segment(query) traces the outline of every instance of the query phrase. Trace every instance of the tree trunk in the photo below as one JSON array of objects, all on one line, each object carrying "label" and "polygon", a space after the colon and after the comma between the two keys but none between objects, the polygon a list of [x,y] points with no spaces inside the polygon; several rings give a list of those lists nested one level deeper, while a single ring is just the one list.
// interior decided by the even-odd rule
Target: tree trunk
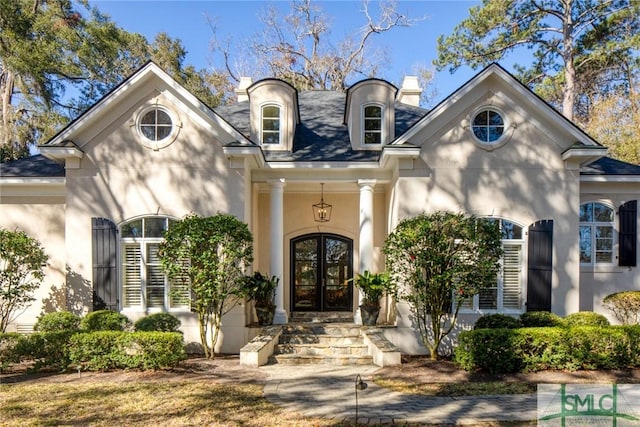
[{"label": "tree trunk", "polygon": [[6,146],[10,143],[11,127],[11,104],[15,81],[14,73],[5,68],[0,76],[0,92],[2,100],[2,132],[0,132],[0,146]]},{"label": "tree trunk", "polygon": [[573,121],[574,117],[574,113],[576,74],[574,60],[574,44],[573,35],[574,25],[571,13],[573,0],[564,0],[564,4],[563,19],[564,23],[563,28],[563,49],[562,54],[565,67],[565,83],[563,91],[563,97],[562,112],[567,119]]}]

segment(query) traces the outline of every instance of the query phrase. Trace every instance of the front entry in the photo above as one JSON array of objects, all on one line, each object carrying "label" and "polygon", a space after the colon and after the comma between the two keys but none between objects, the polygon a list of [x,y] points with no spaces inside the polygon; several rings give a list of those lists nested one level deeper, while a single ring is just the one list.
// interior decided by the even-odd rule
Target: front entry
[{"label": "front entry", "polygon": [[291,293],[292,311],[352,311],[353,284],[349,281],[353,274],[353,240],[341,236],[323,233],[316,233],[302,236],[291,240]]}]

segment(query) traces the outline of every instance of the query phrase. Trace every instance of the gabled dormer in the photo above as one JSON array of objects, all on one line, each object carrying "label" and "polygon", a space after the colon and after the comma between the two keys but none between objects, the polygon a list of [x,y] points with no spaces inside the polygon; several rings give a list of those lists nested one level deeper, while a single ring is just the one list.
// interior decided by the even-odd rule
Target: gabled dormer
[{"label": "gabled dormer", "polygon": [[347,90],[344,121],[348,128],[352,147],[355,150],[366,149],[379,150],[395,138],[395,118],[394,103],[397,91],[396,87],[390,83],[380,79],[368,79],[356,83]]},{"label": "gabled dormer", "polygon": [[293,139],[296,127],[299,122],[298,97],[296,89],[288,83],[278,79],[264,79],[253,84],[247,90],[250,106],[251,140],[257,143],[265,150],[291,150],[293,145]]}]

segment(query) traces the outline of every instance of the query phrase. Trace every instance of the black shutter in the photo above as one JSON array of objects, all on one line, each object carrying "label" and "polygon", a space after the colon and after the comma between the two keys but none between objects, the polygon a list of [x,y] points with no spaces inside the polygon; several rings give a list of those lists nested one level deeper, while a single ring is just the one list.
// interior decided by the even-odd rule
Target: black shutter
[{"label": "black shutter", "polygon": [[93,274],[93,309],[98,310],[103,309],[118,310],[117,268],[116,251],[117,240],[116,233],[116,227],[114,223],[107,219],[101,218],[92,218],[92,252]]},{"label": "black shutter", "polygon": [[619,236],[619,266],[637,266],[637,201],[633,200],[625,203],[619,207],[619,223],[620,227]]},{"label": "black shutter", "polygon": [[551,311],[551,297],[553,250],[553,220],[540,220],[529,226],[528,235],[528,269],[527,292],[527,311]]}]

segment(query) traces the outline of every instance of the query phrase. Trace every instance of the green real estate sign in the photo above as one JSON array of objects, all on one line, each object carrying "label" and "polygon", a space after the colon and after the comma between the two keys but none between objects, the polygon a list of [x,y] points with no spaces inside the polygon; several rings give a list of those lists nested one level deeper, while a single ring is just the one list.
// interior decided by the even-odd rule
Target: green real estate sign
[{"label": "green real estate sign", "polygon": [[539,384],[537,398],[537,414],[539,426],[606,426],[622,427],[627,426],[640,426],[640,385],[630,384]]}]

